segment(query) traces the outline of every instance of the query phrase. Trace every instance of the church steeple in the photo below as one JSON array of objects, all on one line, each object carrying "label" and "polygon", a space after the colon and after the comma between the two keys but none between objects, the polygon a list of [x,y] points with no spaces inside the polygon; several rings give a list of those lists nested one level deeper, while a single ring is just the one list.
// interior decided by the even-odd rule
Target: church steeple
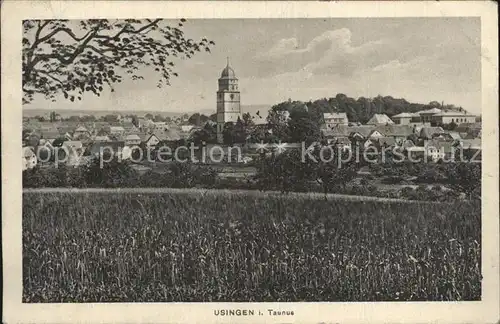
[{"label": "church steeple", "polygon": [[223,130],[226,123],[231,122],[236,123],[239,117],[241,119],[240,98],[240,93],[238,87],[238,81],[233,70],[230,65],[229,56],[226,59],[226,67],[224,68],[218,81],[217,102],[217,134],[218,142],[222,144],[223,138]]}]

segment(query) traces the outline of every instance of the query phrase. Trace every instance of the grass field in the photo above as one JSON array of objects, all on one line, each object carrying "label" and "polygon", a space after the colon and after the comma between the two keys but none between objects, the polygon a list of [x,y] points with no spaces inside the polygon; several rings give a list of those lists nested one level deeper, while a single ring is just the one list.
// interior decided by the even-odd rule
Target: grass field
[{"label": "grass field", "polygon": [[203,195],[193,191],[187,190],[169,193],[50,193],[24,192],[23,197],[23,302],[102,302],[231,301],[345,301],[432,300],[481,300],[481,215],[479,202],[458,202],[453,204],[326,200],[319,196],[296,195],[288,196],[258,194],[207,192]]}]

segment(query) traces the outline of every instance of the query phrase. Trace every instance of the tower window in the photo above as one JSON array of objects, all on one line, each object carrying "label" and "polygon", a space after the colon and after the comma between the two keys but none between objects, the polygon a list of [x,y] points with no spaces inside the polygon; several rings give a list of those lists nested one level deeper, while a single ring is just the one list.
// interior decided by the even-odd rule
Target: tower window
[{"label": "tower window", "polygon": [[232,99],[234,99],[234,94],[231,94],[230,97]]}]

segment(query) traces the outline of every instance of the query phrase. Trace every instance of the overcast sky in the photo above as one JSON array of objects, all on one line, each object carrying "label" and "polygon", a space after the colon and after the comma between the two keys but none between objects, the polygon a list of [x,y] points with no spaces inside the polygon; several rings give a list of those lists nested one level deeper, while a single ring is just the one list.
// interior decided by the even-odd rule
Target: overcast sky
[{"label": "overcast sky", "polygon": [[480,113],[481,98],[480,51],[480,18],[372,18],[336,19],[234,19],[188,20],[184,29],[186,36],[196,40],[205,37],[216,42],[212,53],[198,53],[194,58],[184,61],[179,60],[176,69],[180,77],[172,79],[170,88],[156,89],[156,77],[138,81],[127,81],[117,85],[115,93],[105,92],[100,98],[87,93],[81,102],[73,103],[63,100],[53,103],[39,98],[25,108],[70,109],[112,109],[140,111],[145,110],[158,110],[177,112],[215,109],[217,84],[217,79],[225,66],[227,55],[240,81],[241,99],[243,105],[274,104],[290,98],[294,100],[308,100],[334,96],[338,93],[343,93],[351,97],[389,95],[414,102],[427,103],[433,100],[458,105],[474,113]]}]

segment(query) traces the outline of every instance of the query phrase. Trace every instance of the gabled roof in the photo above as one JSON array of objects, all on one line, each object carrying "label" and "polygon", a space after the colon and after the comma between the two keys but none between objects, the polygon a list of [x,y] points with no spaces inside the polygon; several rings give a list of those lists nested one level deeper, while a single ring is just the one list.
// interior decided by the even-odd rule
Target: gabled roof
[{"label": "gabled roof", "polygon": [[71,147],[76,149],[81,148],[83,147],[83,143],[80,141],[65,141],[61,144],[64,146]]},{"label": "gabled roof", "polygon": [[431,108],[433,109],[430,109],[418,112],[420,114],[438,114],[442,112],[440,109],[436,108]]},{"label": "gabled roof", "polygon": [[389,125],[380,125],[376,127],[376,130],[387,137],[393,136],[394,137],[406,137],[412,134],[413,130],[411,126],[409,125],[399,125],[391,124]]},{"label": "gabled roof", "polygon": [[76,132],[88,132],[87,128],[83,127],[84,126],[80,126],[76,128],[75,131]]},{"label": "gabled roof", "polygon": [[125,140],[129,141],[134,140],[139,140],[140,142],[141,138],[142,137],[140,137],[136,134],[130,134],[126,136],[125,139]]},{"label": "gabled roof", "polygon": [[374,114],[372,117],[366,124],[394,124],[394,122],[385,114]]},{"label": "gabled roof", "polygon": [[108,141],[110,140],[108,136],[104,135],[105,136],[95,136],[94,140],[97,141]]},{"label": "gabled roof", "polygon": [[432,138],[432,135],[436,133],[443,133],[444,131],[442,127],[422,127],[422,129],[420,131],[420,137],[423,138],[428,138],[428,139]]},{"label": "gabled roof", "polygon": [[470,114],[464,111],[463,112],[455,111],[441,111],[441,112],[434,115],[435,116],[446,116],[455,117],[453,116],[462,117],[475,117],[475,115]]},{"label": "gabled roof", "polygon": [[126,130],[121,126],[110,126],[110,130],[113,131],[118,132],[122,132]]},{"label": "gabled roof", "polygon": [[475,138],[477,139],[466,139],[462,140],[462,147],[466,149],[470,148],[471,149],[480,149],[481,147],[481,139]]},{"label": "gabled roof", "polygon": [[[117,153],[126,145],[123,141],[110,141],[108,142],[94,142],[90,148],[89,149],[90,153],[93,154],[100,154],[101,150],[101,147],[104,151],[105,152],[109,152],[111,149],[115,155]],[[103,149],[106,148],[108,149]]]},{"label": "gabled roof", "polygon": [[368,136],[369,138],[373,138],[374,134],[379,134],[381,135],[374,138],[380,137],[384,137],[384,133],[383,135],[379,130],[375,129],[373,129]]},{"label": "gabled roof", "polygon": [[383,146],[392,146],[396,144],[396,139],[395,141],[394,137],[381,137],[377,139],[380,145]]},{"label": "gabled roof", "polygon": [[321,131],[324,137],[330,138],[334,137],[338,137],[349,136],[350,132],[349,127],[346,125],[336,125],[335,127],[329,128],[322,128]]},{"label": "gabled roof", "polygon": [[366,138],[375,128],[373,125],[362,125],[360,126],[349,126],[347,127],[348,133],[351,136],[357,133]]},{"label": "gabled roof", "polygon": [[335,113],[325,113],[324,112],[323,117],[325,120],[329,119],[338,118],[347,119],[347,114],[345,113],[337,113],[333,112]]},{"label": "gabled roof", "polygon": [[410,118],[414,117],[414,114],[406,113],[402,113],[392,116],[393,120],[395,118]]},{"label": "gabled roof", "polygon": [[36,155],[35,154],[34,149],[30,146],[25,146],[27,147],[23,147],[22,152],[22,157],[29,158],[30,158]]}]

